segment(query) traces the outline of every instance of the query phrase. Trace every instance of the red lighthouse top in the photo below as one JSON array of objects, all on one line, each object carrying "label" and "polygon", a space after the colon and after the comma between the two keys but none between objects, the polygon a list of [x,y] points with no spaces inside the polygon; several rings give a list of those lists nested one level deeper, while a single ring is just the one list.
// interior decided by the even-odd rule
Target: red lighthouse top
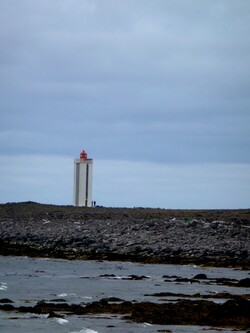
[{"label": "red lighthouse top", "polygon": [[87,159],[87,154],[85,150],[83,150],[80,154],[80,159],[83,160]]}]

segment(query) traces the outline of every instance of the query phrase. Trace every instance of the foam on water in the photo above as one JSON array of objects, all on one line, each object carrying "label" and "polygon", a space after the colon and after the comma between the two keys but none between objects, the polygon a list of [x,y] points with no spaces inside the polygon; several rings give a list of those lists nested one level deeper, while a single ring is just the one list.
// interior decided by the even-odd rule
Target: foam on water
[{"label": "foam on water", "polygon": [[82,299],[89,299],[90,300],[94,298],[91,296],[81,296]]},{"label": "foam on water", "polygon": [[98,333],[98,332],[88,328],[84,328],[79,331],[77,332],[68,332],[71,333]]},{"label": "foam on water", "polygon": [[76,296],[76,293],[61,293],[56,295],[58,297]]},{"label": "foam on water", "polygon": [[3,282],[0,282],[0,290],[3,290],[4,291],[8,289],[7,283]]},{"label": "foam on water", "polygon": [[[45,319],[49,318],[49,313],[45,314],[41,314],[29,313],[17,314],[19,313],[15,314],[14,318],[17,319],[37,319],[35,318],[41,319]],[[9,317],[12,318],[14,317]]]},{"label": "foam on water", "polygon": [[63,325],[68,323],[69,321],[66,319],[60,318],[56,318],[56,322],[59,324]]},{"label": "foam on water", "polygon": [[153,326],[152,325],[152,324],[145,322],[140,325],[143,327]]}]

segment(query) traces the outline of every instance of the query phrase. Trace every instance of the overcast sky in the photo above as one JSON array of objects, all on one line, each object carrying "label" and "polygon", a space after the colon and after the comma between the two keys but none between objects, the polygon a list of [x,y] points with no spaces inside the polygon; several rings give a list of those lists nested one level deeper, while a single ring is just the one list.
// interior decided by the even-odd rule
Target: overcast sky
[{"label": "overcast sky", "polygon": [[73,161],[84,148],[94,160],[94,201],[103,206],[144,206],[167,208],[250,208],[250,0],[242,0],[24,0],[0,0],[0,202],[17,201],[33,201],[56,204],[72,204],[73,190]]}]

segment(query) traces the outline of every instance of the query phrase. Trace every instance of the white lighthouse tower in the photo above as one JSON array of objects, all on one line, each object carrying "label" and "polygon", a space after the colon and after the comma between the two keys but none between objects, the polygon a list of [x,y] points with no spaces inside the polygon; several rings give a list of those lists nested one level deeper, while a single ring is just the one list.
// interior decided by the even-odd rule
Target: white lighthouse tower
[{"label": "white lighthouse tower", "polygon": [[75,159],[74,162],[74,192],[73,205],[78,206],[92,207],[92,187],[93,165],[93,160],[87,158],[87,153],[83,150],[80,155],[80,159]]}]

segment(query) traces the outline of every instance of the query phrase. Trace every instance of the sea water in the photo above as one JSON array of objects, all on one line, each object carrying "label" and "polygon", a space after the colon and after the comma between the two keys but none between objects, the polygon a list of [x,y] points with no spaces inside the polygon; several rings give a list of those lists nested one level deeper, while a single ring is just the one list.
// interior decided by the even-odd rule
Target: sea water
[{"label": "sea water", "polygon": [[[13,306],[33,306],[39,301],[43,300],[47,301],[63,299],[69,304],[85,304],[109,297],[115,297],[129,301],[141,301],[164,302],[161,298],[146,295],[163,292],[167,292],[192,295],[198,293],[214,295],[220,292],[227,292],[231,294],[239,294],[248,293],[247,289],[214,284],[207,284],[205,280],[200,283],[176,283],[171,277],[167,283],[165,276],[175,276],[187,278],[191,278],[200,273],[206,274],[210,278],[228,278],[240,280],[249,276],[249,272],[230,268],[208,268],[191,265],[172,265],[146,264],[126,262],[91,261],[51,259],[38,259],[23,257],[8,257],[0,256],[0,299],[7,298],[13,301]],[[59,332],[66,333],[108,333],[113,332],[128,333],[132,332],[145,333],[159,332],[161,330],[169,330],[175,333],[182,332],[201,332],[214,333],[218,331],[213,328],[208,327],[161,325],[152,325],[148,323],[136,323],[122,319],[122,315],[111,315],[105,314],[80,316],[76,315],[67,315],[63,318],[49,318],[47,314],[42,315],[0,311],[0,333],[23,333],[32,332],[55,333]],[[130,275],[147,277],[140,280],[131,280]],[[232,329],[223,329],[223,332],[232,332]],[[216,302],[225,301],[215,299]]]}]

